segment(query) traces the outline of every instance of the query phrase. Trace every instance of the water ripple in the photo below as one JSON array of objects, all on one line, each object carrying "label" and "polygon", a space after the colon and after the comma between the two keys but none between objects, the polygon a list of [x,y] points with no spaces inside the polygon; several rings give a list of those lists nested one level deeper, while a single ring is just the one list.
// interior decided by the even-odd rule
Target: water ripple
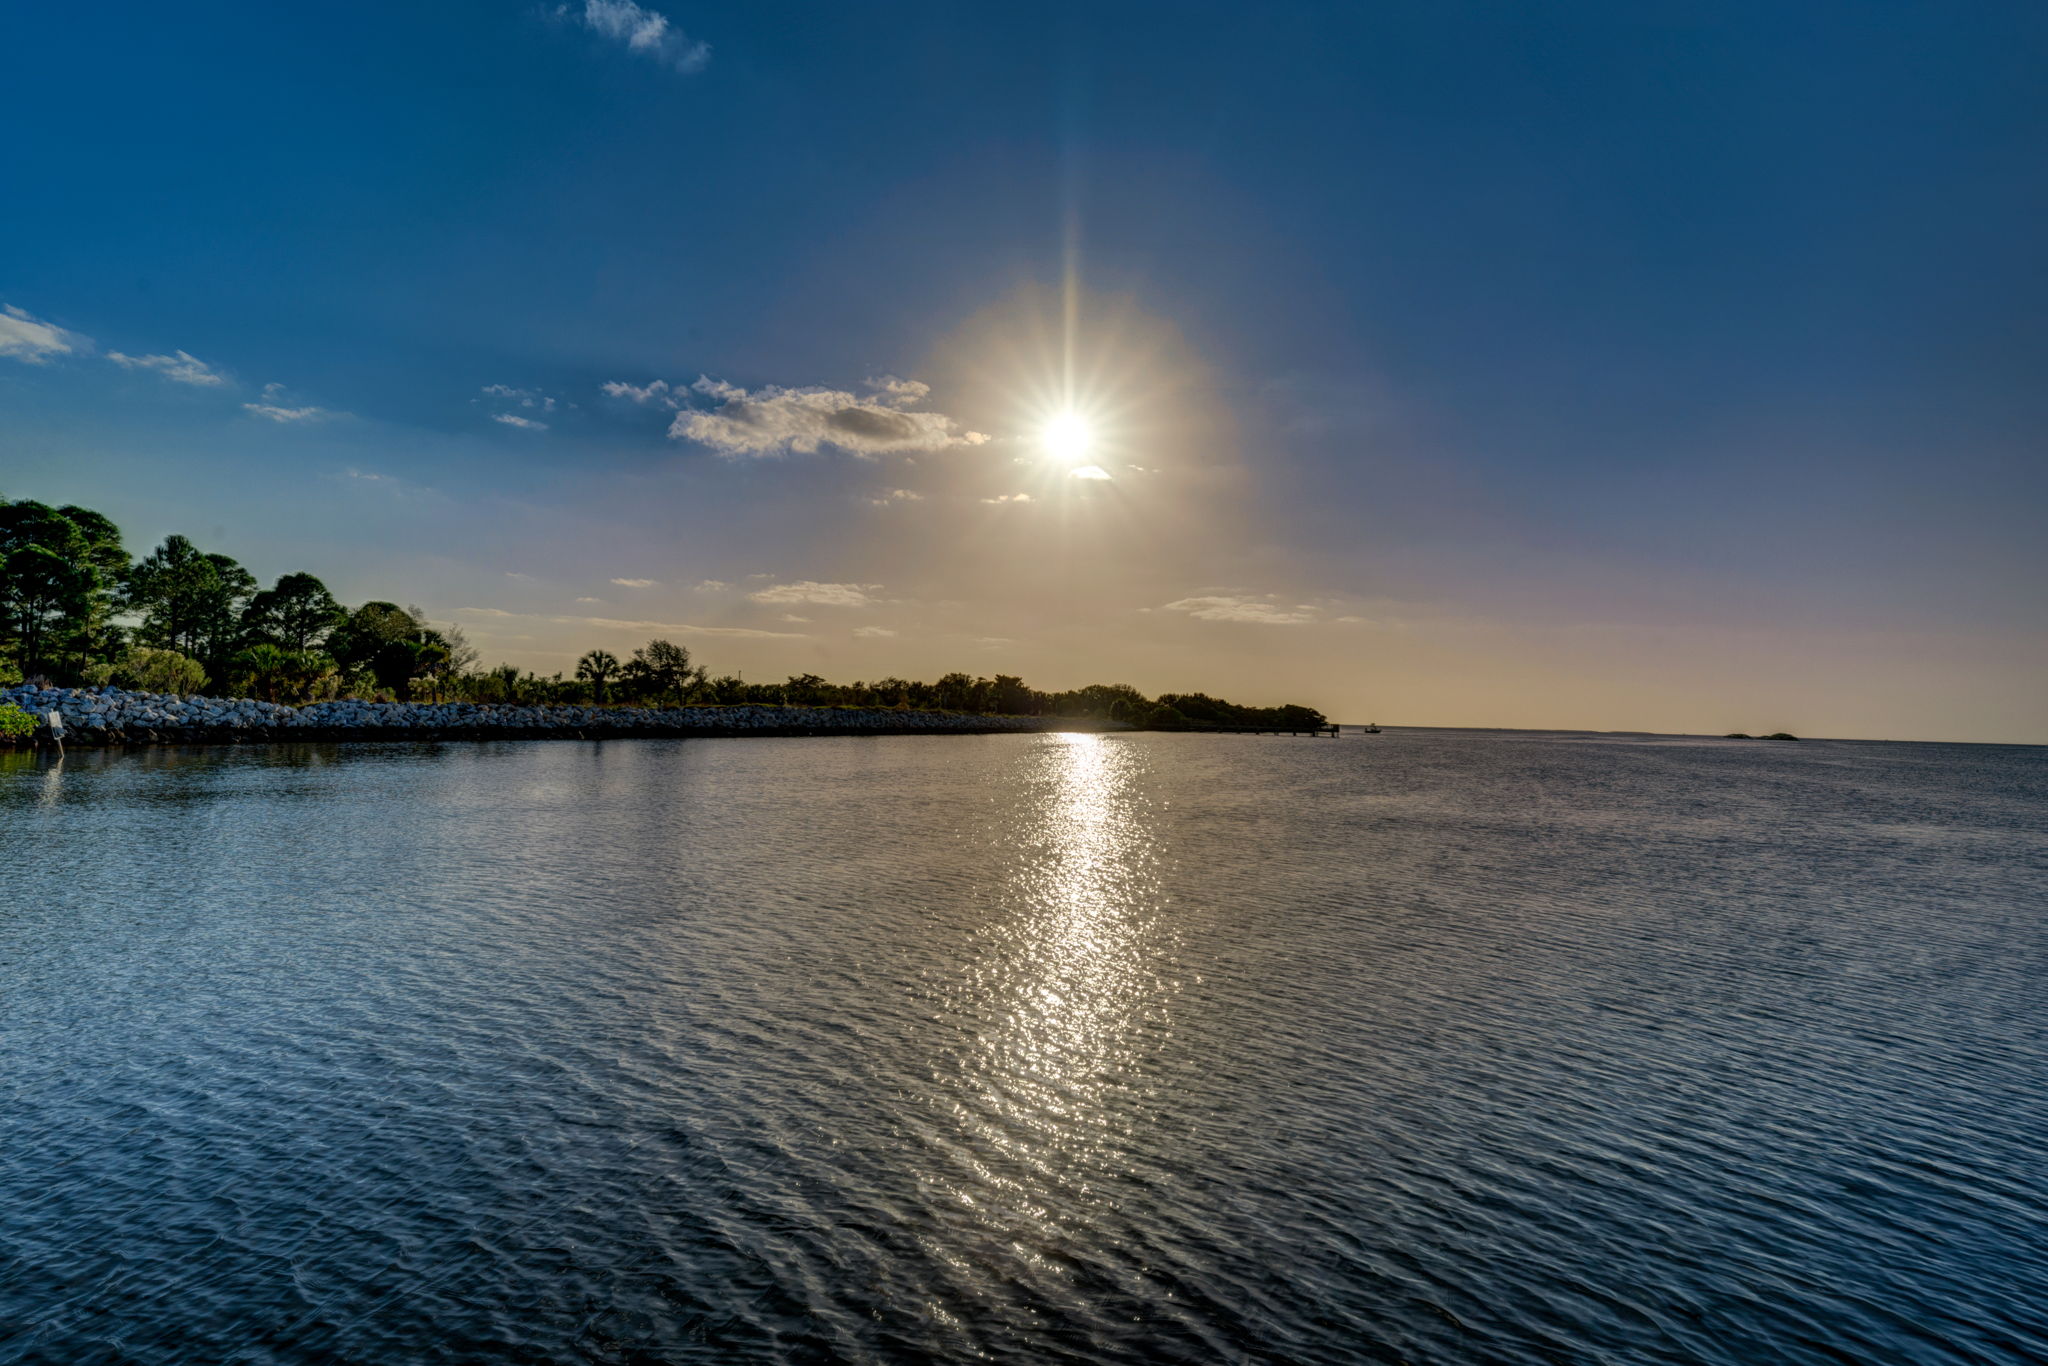
[{"label": "water ripple", "polygon": [[1154,735],[307,747],[0,758],[0,815],[10,833],[0,926],[0,1362],[2023,1363],[2048,1360],[2048,930],[2048,753],[2028,749],[1397,732],[1336,742]]}]

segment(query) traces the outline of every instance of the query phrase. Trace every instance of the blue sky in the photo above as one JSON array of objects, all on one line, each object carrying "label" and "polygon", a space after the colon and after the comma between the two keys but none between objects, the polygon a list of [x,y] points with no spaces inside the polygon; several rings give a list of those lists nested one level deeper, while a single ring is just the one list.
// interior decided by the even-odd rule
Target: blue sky
[{"label": "blue sky", "polygon": [[[174,530],[236,555],[262,576],[311,568],[348,598],[395,597],[462,624],[489,654],[551,672],[591,645],[626,646],[660,628],[749,676],[1014,671],[1051,686],[1104,678],[1322,705],[1351,720],[2048,740],[2042,516],[2048,509],[2048,271],[2043,270],[2048,12],[2022,5],[637,5],[19,6],[0,20],[16,128],[0,164],[0,492],[102,508],[143,548]],[[1105,480],[1074,479],[1036,438],[1061,396],[1069,281],[1079,382]]]}]

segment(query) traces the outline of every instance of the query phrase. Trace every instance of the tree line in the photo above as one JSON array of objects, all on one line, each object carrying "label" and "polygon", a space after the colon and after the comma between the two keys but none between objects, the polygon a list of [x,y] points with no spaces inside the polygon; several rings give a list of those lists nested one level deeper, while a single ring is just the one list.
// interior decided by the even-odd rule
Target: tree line
[{"label": "tree line", "polygon": [[808,672],[777,682],[747,682],[736,674],[712,675],[683,645],[656,639],[623,658],[602,649],[583,654],[571,674],[539,675],[506,663],[486,670],[458,626],[431,626],[419,609],[378,600],[347,608],[310,572],[287,573],[267,587],[233,559],[173,534],[140,560],[131,558],[113,521],[87,508],[0,499],[0,686],[33,677],[62,685],[113,686],[162,693],[196,693],[208,688],[291,703],[353,696],[364,699],[627,705],[737,704],[877,707],[1113,719],[1164,728],[1252,725],[1303,729],[1324,723],[1322,715],[1307,707],[1246,708],[1195,692],[1149,698],[1128,684],[1097,684],[1057,693],[1033,689],[1016,676],[977,677],[957,672],[926,682],[893,677],[838,685]]},{"label": "tree line", "polygon": [[887,677],[870,682],[834,684],[815,674],[795,675],[781,682],[748,683],[736,677],[698,677],[694,697],[713,703],[871,707],[958,711],[982,714],[1067,717],[1121,720],[1154,728],[1193,728],[1254,725],[1280,729],[1307,729],[1327,724],[1320,712],[1298,705],[1263,708],[1240,706],[1199,693],[1167,694],[1151,699],[1130,684],[1093,684],[1067,691],[1045,691],[1029,687],[1020,677],[1000,674],[988,679],[954,671],[929,682]]}]

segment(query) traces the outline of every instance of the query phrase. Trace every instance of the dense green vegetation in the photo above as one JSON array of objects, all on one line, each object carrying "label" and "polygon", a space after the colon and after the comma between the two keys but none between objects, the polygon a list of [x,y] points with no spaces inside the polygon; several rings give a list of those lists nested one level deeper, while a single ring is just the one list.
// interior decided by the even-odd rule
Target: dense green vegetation
[{"label": "dense green vegetation", "polygon": [[155,692],[192,693],[209,686],[283,701],[348,695],[442,696],[476,660],[457,628],[429,628],[418,611],[379,601],[346,610],[312,574],[286,574],[268,589],[229,556],[202,551],[186,537],[173,535],[141,560],[132,562],[112,521],[87,508],[0,501],[0,682],[34,676],[65,684],[113,685]]},{"label": "dense green vegetation", "polygon": [[1063,692],[1042,692],[1009,675],[985,678],[950,672],[932,683],[896,678],[837,685],[810,673],[773,683],[749,683],[734,675],[713,676],[684,646],[656,639],[622,659],[602,649],[584,654],[570,677],[536,675],[507,664],[485,669],[457,626],[431,626],[419,609],[376,600],[348,609],[312,573],[286,573],[267,589],[236,561],[174,534],[140,560],[132,560],[114,523],[89,509],[0,499],[0,686],[28,677],[59,683],[186,694],[209,690],[289,703],[347,696],[403,700],[646,705],[733,704],[884,707],[1112,719],[1161,728],[1240,726],[1304,729],[1325,724],[1322,715],[1307,707],[1244,708],[1197,692],[1148,698],[1128,684],[1098,684]]}]

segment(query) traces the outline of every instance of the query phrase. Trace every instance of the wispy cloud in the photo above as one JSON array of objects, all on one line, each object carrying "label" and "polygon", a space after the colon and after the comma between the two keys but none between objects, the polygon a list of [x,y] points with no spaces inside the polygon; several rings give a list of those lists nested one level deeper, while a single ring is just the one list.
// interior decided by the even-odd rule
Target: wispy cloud
[{"label": "wispy cloud", "polygon": [[171,355],[155,355],[133,356],[118,352],[108,352],[108,359],[126,368],[152,370],[177,383],[206,387],[222,386],[226,379],[206,363],[180,349]]},{"label": "wispy cloud", "polygon": [[657,586],[657,581],[644,578],[636,578],[614,577],[609,581],[613,584],[623,587],[639,589]]},{"label": "wispy cloud", "polygon": [[243,409],[252,414],[280,424],[318,422],[349,415],[312,405],[293,406],[287,396],[287,387],[278,381],[263,385],[260,402],[243,403]]},{"label": "wispy cloud", "polygon": [[858,638],[895,638],[899,633],[894,630],[877,626],[862,626],[854,629],[852,635]]},{"label": "wispy cloud", "polygon": [[1108,472],[1098,465],[1088,465],[1069,470],[1069,477],[1077,479],[1095,481],[1111,480],[1112,476]]},{"label": "wispy cloud", "polygon": [[260,403],[243,403],[244,411],[280,424],[324,421],[339,415],[332,411],[314,406],[289,407]]},{"label": "wispy cloud", "polygon": [[0,309],[0,355],[29,364],[44,364],[53,356],[75,354],[89,349],[89,343],[79,335],[37,318],[17,306],[7,305]]},{"label": "wispy cloud", "polygon": [[732,585],[728,582],[714,579],[704,579],[694,586],[693,591],[702,592],[722,592],[730,589]]},{"label": "wispy cloud", "polygon": [[877,378],[867,379],[864,386],[877,394],[886,402],[893,406],[904,407],[915,405],[929,396],[931,386],[921,381],[901,379],[890,374]]},{"label": "wispy cloud", "polygon": [[983,498],[978,501],[987,504],[1001,504],[1024,503],[1034,501],[1029,493],[1019,492],[1011,494],[1006,494]]},{"label": "wispy cloud", "polygon": [[1298,625],[1312,623],[1318,619],[1316,610],[1307,604],[1283,605],[1271,595],[1235,594],[1191,597],[1164,604],[1167,610],[1183,612],[1199,620],[1268,625]]},{"label": "wispy cloud", "polygon": [[557,400],[538,390],[520,388],[501,384],[491,384],[481,388],[480,392],[486,395],[517,403],[519,407],[551,413],[557,406]]},{"label": "wispy cloud", "polygon": [[765,604],[784,605],[805,604],[857,608],[875,605],[876,600],[871,594],[882,586],[875,584],[826,583],[812,581],[800,581],[792,583],[772,585],[748,594],[752,601]]},{"label": "wispy cloud", "polygon": [[683,623],[615,619],[589,616],[522,614],[494,608],[463,607],[455,610],[455,615],[487,620],[536,621],[559,625],[583,626],[603,630],[626,630],[665,634],[696,635],[718,637],[779,639],[803,639],[805,634],[736,627],[717,627]]},{"label": "wispy cloud", "polygon": [[880,507],[900,503],[924,501],[924,495],[915,491],[901,488],[889,490],[886,494],[865,500],[872,505]]},{"label": "wispy cloud", "polygon": [[716,403],[710,410],[681,410],[669,428],[670,437],[700,442],[721,455],[763,457],[795,452],[812,453],[825,443],[859,456],[870,457],[890,452],[923,451],[982,444],[988,436],[963,429],[945,414],[908,410],[930,392],[922,383],[889,378],[868,381],[868,395],[816,387],[792,388],[770,385],[753,391],[702,376],[690,388]]},{"label": "wispy cloud", "polygon": [[548,423],[513,413],[493,413],[493,420],[499,423],[526,430],[543,431],[549,428]]},{"label": "wispy cloud", "polygon": [[[587,28],[609,39],[624,43],[628,50],[646,56],[682,74],[695,74],[708,66],[711,50],[707,43],[691,40],[662,13],[643,7],[632,0],[586,0],[578,16]],[[567,18],[576,12],[565,4],[556,10],[557,17]]]},{"label": "wispy cloud", "polygon": [[681,401],[676,392],[666,381],[656,379],[645,385],[636,385],[623,381],[608,381],[601,386],[603,393],[614,398],[622,398],[641,405],[653,404],[673,409],[681,406]]},{"label": "wispy cloud", "polygon": [[369,488],[375,489],[390,497],[403,501],[441,500],[438,490],[393,475],[351,467],[342,471],[339,477]]}]

